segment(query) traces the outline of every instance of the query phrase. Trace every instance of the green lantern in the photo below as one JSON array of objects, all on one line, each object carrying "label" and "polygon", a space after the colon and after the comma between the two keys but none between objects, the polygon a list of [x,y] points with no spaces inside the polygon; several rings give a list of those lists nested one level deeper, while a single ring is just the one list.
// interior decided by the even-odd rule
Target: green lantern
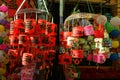
[{"label": "green lantern", "polygon": [[107,32],[109,33],[113,31],[114,29],[114,27],[108,22],[106,22],[104,26]]},{"label": "green lantern", "polygon": [[2,44],[3,43],[3,39],[1,37],[0,39],[0,44]]}]

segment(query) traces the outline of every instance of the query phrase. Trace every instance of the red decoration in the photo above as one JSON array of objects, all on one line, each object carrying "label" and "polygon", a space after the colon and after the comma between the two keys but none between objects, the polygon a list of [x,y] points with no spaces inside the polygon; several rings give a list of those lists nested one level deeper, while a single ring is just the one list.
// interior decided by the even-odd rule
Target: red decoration
[{"label": "red decoration", "polygon": [[72,64],[72,57],[70,55],[66,54],[60,54],[59,57],[59,64],[64,64],[62,65],[67,64]]}]

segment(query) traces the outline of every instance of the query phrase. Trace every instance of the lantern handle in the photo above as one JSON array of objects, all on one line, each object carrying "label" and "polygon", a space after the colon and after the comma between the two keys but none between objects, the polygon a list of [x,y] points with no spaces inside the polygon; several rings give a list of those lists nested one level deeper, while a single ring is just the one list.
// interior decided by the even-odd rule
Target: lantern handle
[{"label": "lantern handle", "polygon": [[15,14],[15,15],[14,19],[18,18],[17,14],[21,8],[24,4],[26,0],[23,0],[23,1],[19,7],[18,8]]}]

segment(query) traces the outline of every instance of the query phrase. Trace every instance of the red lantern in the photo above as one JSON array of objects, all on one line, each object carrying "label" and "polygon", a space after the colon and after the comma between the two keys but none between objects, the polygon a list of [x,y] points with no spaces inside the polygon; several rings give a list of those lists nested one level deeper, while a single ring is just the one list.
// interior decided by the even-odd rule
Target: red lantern
[{"label": "red lantern", "polygon": [[53,60],[55,57],[56,51],[54,50],[48,50],[47,54],[46,55],[46,60]]},{"label": "red lantern", "polygon": [[23,53],[22,61],[22,65],[28,65],[33,62],[33,54],[29,53]]},{"label": "red lantern", "polygon": [[56,36],[56,32],[57,28],[56,30],[57,25],[49,22],[47,22],[46,25],[47,25],[46,29],[46,33],[45,31],[46,35],[52,36]]},{"label": "red lantern", "polygon": [[10,34],[18,34],[19,32],[17,27],[15,27],[15,22],[13,21],[11,21],[10,26]]},{"label": "red lantern", "polygon": [[18,58],[18,50],[13,49],[9,49],[8,53],[9,57],[9,59],[14,60]]},{"label": "red lantern", "polygon": [[36,57],[35,57],[37,62],[40,62],[45,60],[46,58],[47,51],[40,51],[38,48],[36,51]]},{"label": "red lantern", "polygon": [[[40,19],[38,21],[38,26],[37,24],[38,30],[36,28],[36,32],[39,34],[45,34],[46,26],[46,20]],[[39,30],[40,27],[40,32]]]},{"label": "red lantern", "polygon": [[99,25],[97,30],[94,31],[94,37],[97,38],[104,38],[104,29],[103,25]]},{"label": "red lantern", "polygon": [[36,36],[34,35],[30,37],[31,42],[33,46],[35,46],[39,45],[40,41],[40,40],[39,36]]},{"label": "red lantern", "polygon": [[42,41],[41,39],[41,44],[39,45],[46,46],[55,46],[56,44],[56,39],[57,38],[48,36],[45,36],[41,37]]},{"label": "red lantern", "polygon": [[67,45],[67,41],[61,41],[60,44],[60,46],[65,47],[69,47]]},{"label": "red lantern", "polygon": [[[32,19],[26,19],[26,21],[25,21],[25,33],[32,34],[34,33],[35,24],[34,23],[32,23]],[[33,24],[33,25],[32,25]]]},{"label": "red lantern", "polygon": [[64,39],[62,40],[67,41],[67,38],[71,36],[72,36],[72,32],[64,32],[63,35],[64,33],[63,38]]},{"label": "red lantern", "polygon": [[10,35],[10,37],[9,35],[10,45],[18,45],[18,37],[14,35]]},{"label": "red lantern", "polygon": [[29,39],[27,35],[21,34],[19,36],[19,40],[18,44],[23,45],[28,45],[28,41]]},{"label": "red lantern", "polygon": [[83,50],[71,50],[70,53],[72,56],[72,58],[83,58],[84,57],[83,52]]},{"label": "red lantern", "polygon": [[60,54],[58,58],[59,60],[59,64],[64,64],[62,65],[67,64],[72,64],[72,57],[70,55],[66,54]]},{"label": "red lantern", "polygon": [[93,54],[88,54],[87,59],[88,61],[92,61],[93,59]]},{"label": "red lantern", "polygon": [[84,31],[83,27],[79,26],[78,27],[74,27],[72,33],[73,36],[80,37],[84,35]]},{"label": "red lantern", "polygon": [[24,21],[21,19],[17,19],[13,22],[15,22],[15,27],[19,28],[23,28],[24,27],[23,24]]}]

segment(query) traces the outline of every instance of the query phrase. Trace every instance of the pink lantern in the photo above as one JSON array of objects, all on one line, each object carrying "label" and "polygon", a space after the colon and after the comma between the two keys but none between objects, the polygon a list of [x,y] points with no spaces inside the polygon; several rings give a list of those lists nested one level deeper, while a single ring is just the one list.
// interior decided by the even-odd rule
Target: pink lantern
[{"label": "pink lantern", "polygon": [[106,58],[104,54],[96,54],[98,55],[93,55],[93,62],[95,62],[101,64],[105,62]]},{"label": "pink lantern", "polygon": [[7,12],[8,11],[8,7],[4,5],[0,6],[0,11],[3,12]]},{"label": "pink lantern", "polygon": [[85,36],[94,35],[94,30],[92,25],[87,25],[89,26],[85,26],[84,29],[84,34]]}]

